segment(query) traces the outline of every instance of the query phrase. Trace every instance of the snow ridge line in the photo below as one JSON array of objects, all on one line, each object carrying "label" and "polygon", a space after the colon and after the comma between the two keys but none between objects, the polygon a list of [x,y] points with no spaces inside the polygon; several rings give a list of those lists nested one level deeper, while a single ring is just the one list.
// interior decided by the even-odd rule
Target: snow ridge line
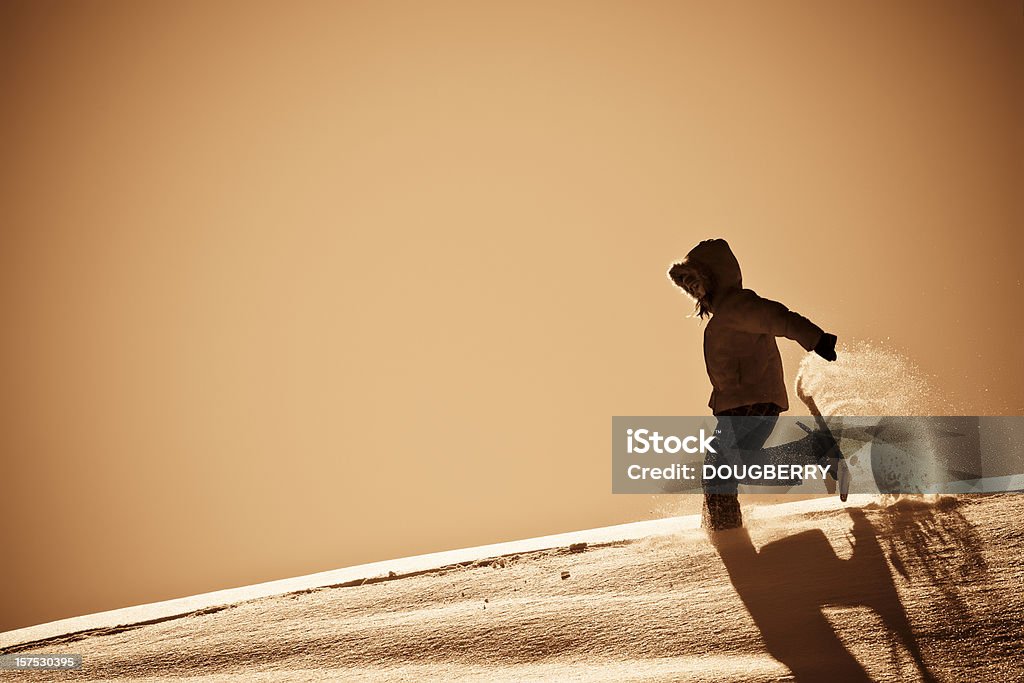
[{"label": "snow ridge line", "polygon": [[[114,634],[175,619],[214,613],[240,603],[258,599],[310,592],[323,589],[351,587],[471,566],[490,566],[494,561],[515,555],[542,554],[568,550],[571,545],[584,544],[591,547],[623,544],[650,537],[666,536],[700,529],[700,515],[688,515],[590,529],[388,560],[146,604],[64,619],[0,633],[0,655],[42,646],[70,642],[88,637]],[[836,496],[751,508],[747,518],[759,519],[837,510],[843,507]],[[870,504],[870,497],[864,495],[861,505]],[[855,496],[851,496],[848,505],[853,505]]]}]

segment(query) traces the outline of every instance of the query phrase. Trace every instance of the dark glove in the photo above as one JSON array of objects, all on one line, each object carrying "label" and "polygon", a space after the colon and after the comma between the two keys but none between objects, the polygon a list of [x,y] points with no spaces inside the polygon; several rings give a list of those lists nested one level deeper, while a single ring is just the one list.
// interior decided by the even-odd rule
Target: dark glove
[{"label": "dark glove", "polygon": [[835,350],[837,339],[835,335],[828,333],[823,333],[813,351],[820,356],[830,362],[837,360],[837,354]]}]

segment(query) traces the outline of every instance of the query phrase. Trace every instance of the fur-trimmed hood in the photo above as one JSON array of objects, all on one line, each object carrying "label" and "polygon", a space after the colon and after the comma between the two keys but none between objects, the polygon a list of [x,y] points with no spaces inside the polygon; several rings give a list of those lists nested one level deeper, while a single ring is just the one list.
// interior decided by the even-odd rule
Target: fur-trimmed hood
[{"label": "fur-trimmed hood", "polygon": [[729,291],[742,289],[742,274],[737,260],[726,240],[719,238],[701,241],[690,250],[686,257],[671,267],[669,275],[673,282],[698,302],[698,307],[713,310],[714,304],[720,302]]}]

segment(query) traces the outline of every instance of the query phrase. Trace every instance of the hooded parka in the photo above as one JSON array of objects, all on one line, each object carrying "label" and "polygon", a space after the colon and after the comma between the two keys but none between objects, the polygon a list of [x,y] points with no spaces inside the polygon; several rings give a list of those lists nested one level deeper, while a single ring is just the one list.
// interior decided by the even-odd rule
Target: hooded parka
[{"label": "hooded parka", "polygon": [[789,408],[781,358],[775,337],[785,337],[796,341],[807,351],[814,349],[823,335],[823,330],[812,322],[778,302],[763,298],[751,290],[743,288],[740,267],[727,242],[723,238],[701,241],[690,251],[681,265],[693,265],[698,272],[711,274],[712,280],[707,283],[708,307],[712,315],[704,330],[704,352],[706,367],[713,388],[709,404],[714,413],[758,403],[774,403],[784,410]]}]

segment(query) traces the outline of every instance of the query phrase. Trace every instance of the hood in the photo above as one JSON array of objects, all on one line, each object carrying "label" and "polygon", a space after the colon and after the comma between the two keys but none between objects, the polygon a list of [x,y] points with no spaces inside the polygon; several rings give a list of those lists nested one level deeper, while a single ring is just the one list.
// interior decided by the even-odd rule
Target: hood
[{"label": "hood", "polygon": [[742,278],[739,264],[726,240],[718,238],[702,241],[692,248],[682,263],[689,263],[696,262],[703,266],[715,277],[715,291],[712,299],[716,298],[729,289],[742,289]]}]

